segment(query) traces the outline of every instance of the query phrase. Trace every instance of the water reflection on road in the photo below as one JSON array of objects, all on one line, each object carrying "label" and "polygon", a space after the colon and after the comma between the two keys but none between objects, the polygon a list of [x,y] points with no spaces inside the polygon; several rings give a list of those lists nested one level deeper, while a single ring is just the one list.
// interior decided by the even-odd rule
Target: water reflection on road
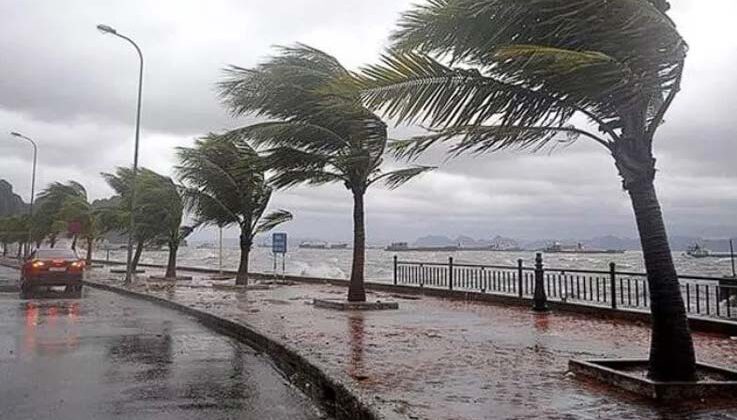
[{"label": "water reflection on road", "polygon": [[314,407],[304,396],[290,387],[264,358],[248,347],[216,334],[177,313],[145,303],[102,292],[86,290],[82,299],[35,299],[22,302],[16,294],[0,294],[0,419],[152,418],[161,419],[199,418],[306,419],[321,418]]}]

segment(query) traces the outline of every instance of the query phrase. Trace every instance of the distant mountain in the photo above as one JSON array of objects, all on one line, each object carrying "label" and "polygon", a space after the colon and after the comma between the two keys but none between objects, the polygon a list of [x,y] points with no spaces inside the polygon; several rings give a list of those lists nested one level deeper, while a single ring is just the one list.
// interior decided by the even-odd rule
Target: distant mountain
[{"label": "distant mountain", "polygon": [[596,237],[585,241],[581,241],[584,246],[588,248],[594,249],[639,250],[641,247],[639,239],[623,238],[611,235],[605,235],[607,236]]},{"label": "distant mountain", "polygon": [[22,213],[26,211],[28,205],[24,203],[21,197],[13,192],[13,188],[11,184],[4,180],[0,179],[0,217],[8,216]]},{"label": "distant mountain", "polygon": [[418,238],[414,243],[414,247],[441,247],[454,246],[459,244],[446,236],[436,235],[429,235],[422,237]]}]

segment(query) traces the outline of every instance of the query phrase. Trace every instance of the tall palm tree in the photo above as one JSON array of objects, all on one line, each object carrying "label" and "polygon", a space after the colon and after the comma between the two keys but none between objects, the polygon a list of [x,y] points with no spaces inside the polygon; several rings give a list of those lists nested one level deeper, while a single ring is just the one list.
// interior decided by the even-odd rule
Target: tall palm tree
[{"label": "tall palm tree", "polygon": [[211,225],[221,227],[236,225],[240,230],[240,261],[235,284],[246,285],[248,281],[250,251],[256,235],[267,232],[279,225],[292,219],[292,215],[288,211],[280,210],[264,215],[272,194],[272,189],[265,178],[262,158],[247,142],[230,137],[211,134],[197,141],[192,148],[178,147],[178,157],[180,164],[176,169],[179,178],[184,184],[182,192],[187,209],[193,214],[196,226]]},{"label": "tall palm tree", "polygon": [[[695,373],[695,356],[687,318],[659,204],[653,184],[656,171],[652,145],[655,133],[679,90],[687,46],[666,12],[669,6],[664,0],[530,0],[526,2],[501,0],[432,0],[405,13],[393,38],[393,48],[380,65],[368,67],[355,83],[365,90],[366,104],[399,121],[422,121],[433,130],[430,134],[397,143],[397,155],[413,158],[437,142],[454,141],[449,153],[481,153],[510,148],[539,148],[564,135],[568,141],[580,138],[592,140],[610,152],[632,203],[640,235],[649,284],[652,313],[652,333],[649,375],[658,380],[693,380]],[[571,118],[580,115],[586,117],[590,124],[581,124]]]},{"label": "tall palm tree", "polygon": [[353,219],[354,227],[353,256],[348,301],[366,301],[364,285],[365,243],[364,199],[368,187],[382,181],[391,188],[397,187],[430,168],[419,166],[383,173],[381,168],[387,143],[387,125],[377,116],[362,105],[359,91],[354,89],[335,90],[333,86],[350,74],[334,57],[308,46],[299,44],[290,48],[279,48],[280,53],[253,69],[229,67],[227,78],[220,84],[221,94],[230,111],[235,115],[255,114],[272,120],[234,130],[228,135],[249,139],[257,146],[266,148],[268,170],[275,172],[271,182],[280,189],[301,184],[319,185],[331,183],[342,183],[353,195]]},{"label": "tall palm tree", "polygon": [[89,265],[92,260],[94,244],[101,237],[102,233],[100,225],[99,216],[92,204],[91,205],[85,195],[67,197],[62,204],[56,219],[64,225],[75,223],[79,226],[79,231],[74,234],[75,238],[73,242],[76,244],[76,239],[78,237],[85,241],[86,251],[86,261]]},{"label": "tall palm tree", "polygon": [[133,172],[131,168],[117,167],[115,173],[105,173],[101,174],[110,187],[115,191],[120,198],[113,201],[120,206],[105,206],[97,210],[103,223],[110,229],[132,235],[136,246],[131,265],[135,272],[144,248],[148,244],[156,244],[160,242],[162,237],[167,237],[171,223],[171,218],[181,220],[181,207],[178,215],[172,215],[171,203],[167,199],[165,184],[172,180],[146,168],[140,168],[136,179],[136,196],[141,198],[135,209],[134,219],[135,223],[133,232],[129,232],[129,226],[125,222],[128,218],[130,210],[131,189]]},{"label": "tall palm tree", "polygon": [[[33,219],[33,235],[43,239],[48,238],[50,246],[54,247],[57,241],[57,237],[67,229],[67,225],[64,221],[60,219],[60,213],[65,202],[69,199],[87,201],[87,192],[83,185],[75,181],[71,180],[66,183],[54,182],[40,192],[37,198]],[[72,248],[76,247],[77,234],[73,235]]]},{"label": "tall palm tree", "polygon": [[168,249],[168,258],[165,277],[170,278],[176,278],[177,253],[181,243],[194,231],[193,227],[182,225],[184,214],[184,201],[179,188],[171,178],[152,172],[148,176],[148,182],[145,182],[139,196],[143,212],[158,220],[162,230],[156,242],[167,245]]}]

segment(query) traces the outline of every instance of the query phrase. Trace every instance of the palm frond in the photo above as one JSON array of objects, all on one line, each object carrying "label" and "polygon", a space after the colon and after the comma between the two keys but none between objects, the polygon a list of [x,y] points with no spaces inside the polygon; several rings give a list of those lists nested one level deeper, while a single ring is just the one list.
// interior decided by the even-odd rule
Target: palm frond
[{"label": "palm frond", "polygon": [[396,158],[414,159],[435,144],[451,141],[457,141],[448,150],[449,156],[458,156],[467,152],[478,154],[507,149],[521,150],[531,148],[536,151],[544,147],[555,139],[559,139],[559,143],[569,143],[576,140],[581,136],[590,136],[591,134],[570,125],[560,126],[506,126],[502,125],[490,126],[473,125],[456,127],[436,131],[427,135],[417,136],[407,140],[394,142],[389,146]]},{"label": "palm frond", "polygon": [[382,58],[383,65],[368,66],[354,81],[363,90],[367,106],[380,110],[387,116],[399,122],[428,123],[434,127],[479,123],[494,117],[503,118],[507,124],[554,124],[568,119],[577,110],[562,100],[544,92],[536,91],[522,85],[487,77],[475,70],[450,68],[427,56],[413,53],[389,53]]},{"label": "palm frond", "polygon": [[279,225],[287,222],[293,220],[293,215],[289,212],[285,210],[277,210],[261,218],[254,231],[255,234],[265,233],[273,229]]},{"label": "palm frond", "polygon": [[407,168],[384,173],[375,178],[371,182],[371,184],[381,181],[390,189],[395,189],[416,177],[422,174],[436,169],[436,167],[426,166],[416,166]]}]

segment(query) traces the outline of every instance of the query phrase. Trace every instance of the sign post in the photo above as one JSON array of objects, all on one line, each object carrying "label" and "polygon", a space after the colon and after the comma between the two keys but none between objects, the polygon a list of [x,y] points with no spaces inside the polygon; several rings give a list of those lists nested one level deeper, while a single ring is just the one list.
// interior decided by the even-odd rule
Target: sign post
[{"label": "sign post", "polygon": [[287,233],[273,233],[272,238],[273,267],[274,275],[276,279],[277,275],[277,257],[280,253],[282,257],[282,279],[285,275],[285,258],[287,251]]}]

